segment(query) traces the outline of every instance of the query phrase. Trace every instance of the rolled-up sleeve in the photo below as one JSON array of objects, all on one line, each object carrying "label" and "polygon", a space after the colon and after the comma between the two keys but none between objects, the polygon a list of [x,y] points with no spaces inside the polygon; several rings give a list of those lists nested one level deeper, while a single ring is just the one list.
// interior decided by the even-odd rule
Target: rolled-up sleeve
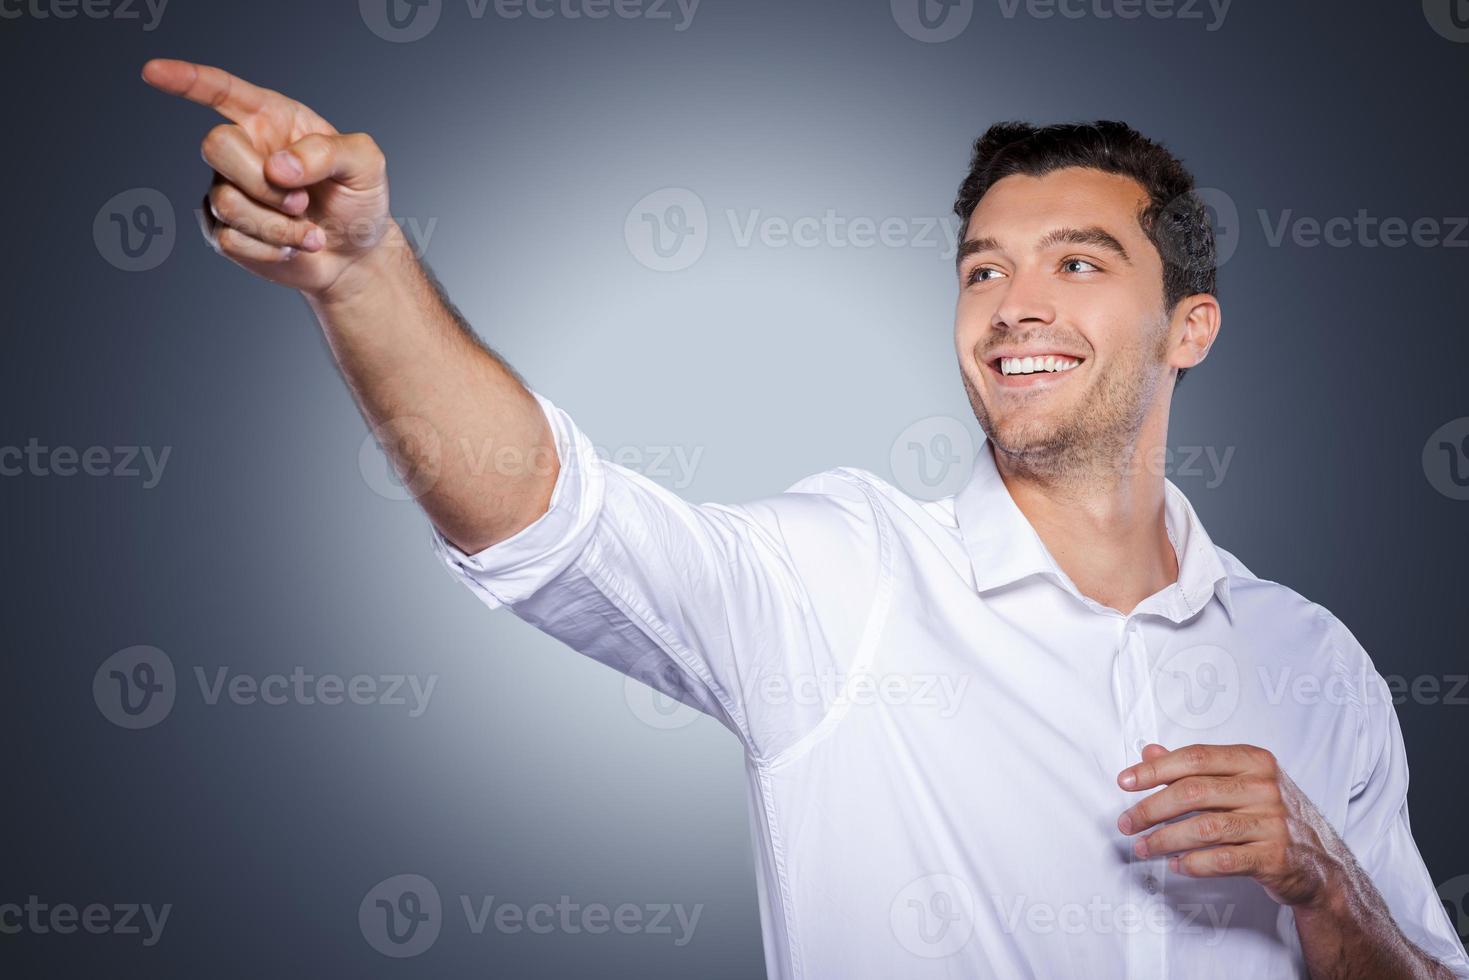
[{"label": "rolled-up sleeve", "polygon": [[1340,642],[1353,654],[1360,672],[1357,776],[1347,808],[1343,839],[1382,896],[1399,928],[1409,940],[1461,977],[1469,977],[1469,958],[1414,840],[1410,824],[1407,797],[1409,774],[1403,737],[1389,687],[1345,627],[1337,623]]},{"label": "rolled-up sleeve", "polygon": [[887,561],[880,553],[874,494],[853,471],[829,471],[800,481],[781,494],[743,504],[691,503],[639,473],[602,458],[568,414],[534,390],[553,432],[561,466],[547,512],[515,535],[470,556],[433,531],[434,546],[454,575],[492,609],[503,606],[525,621],[595,660],[714,717],[738,735],[754,756],[774,755],[814,729],[831,704],[821,680],[839,674],[863,639],[878,628],[871,601]]},{"label": "rolled-up sleeve", "polygon": [[560,468],[547,511],[515,535],[473,555],[466,554],[433,529],[434,549],[462,582],[491,608],[523,601],[568,567],[586,546],[603,501],[605,475],[590,441],[565,412],[541,394],[530,390],[550,424]]}]

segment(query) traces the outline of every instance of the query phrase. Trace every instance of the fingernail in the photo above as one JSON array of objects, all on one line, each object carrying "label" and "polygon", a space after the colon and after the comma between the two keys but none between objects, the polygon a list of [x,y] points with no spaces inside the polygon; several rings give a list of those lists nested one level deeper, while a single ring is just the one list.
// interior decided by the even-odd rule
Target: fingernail
[{"label": "fingernail", "polygon": [[1148,849],[1147,838],[1139,838],[1134,845],[1134,851],[1137,857],[1145,859],[1148,855]]},{"label": "fingernail", "polygon": [[294,155],[284,150],[272,153],[271,162],[277,172],[290,178],[299,178],[303,172],[301,163]]},{"label": "fingernail", "polygon": [[1135,772],[1129,770],[1122,773],[1120,777],[1120,783],[1123,788],[1131,789],[1136,785],[1137,779]]},{"label": "fingernail", "polygon": [[1180,870],[1179,857],[1170,857],[1168,861],[1168,866],[1170,871],[1177,872]]},{"label": "fingernail", "polygon": [[307,232],[302,241],[302,247],[309,251],[314,251],[318,250],[325,244],[324,239],[324,235],[320,228],[312,228]]},{"label": "fingernail", "polygon": [[1119,830],[1126,835],[1132,833],[1132,824],[1131,819],[1127,813],[1123,813],[1119,818],[1118,823]]},{"label": "fingernail", "polygon": [[282,204],[283,208],[294,215],[303,212],[309,202],[309,196],[305,190],[298,189],[291,192],[284,197]]}]

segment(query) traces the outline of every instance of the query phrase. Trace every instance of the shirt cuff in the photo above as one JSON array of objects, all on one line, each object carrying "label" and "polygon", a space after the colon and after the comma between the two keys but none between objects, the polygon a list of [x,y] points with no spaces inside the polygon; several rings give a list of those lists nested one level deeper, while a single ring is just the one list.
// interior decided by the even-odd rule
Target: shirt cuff
[{"label": "shirt cuff", "polygon": [[438,529],[431,526],[434,549],[452,573],[491,609],[525,600],[567,568],[587,545],[603,501],[604,479],[603,465],[588,437],[577,427],[569,415],[540,393],[530,389],[550,425],[559,462],[559,471],[547,511],[516,534],[470,556],[445,539]]}]

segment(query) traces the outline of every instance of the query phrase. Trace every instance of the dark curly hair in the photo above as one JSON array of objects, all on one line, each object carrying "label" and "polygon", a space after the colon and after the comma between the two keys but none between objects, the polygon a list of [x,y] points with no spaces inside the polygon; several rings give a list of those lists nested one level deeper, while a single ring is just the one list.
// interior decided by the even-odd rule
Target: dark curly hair
[{"label": "dark curly hair", "polygon": [[[1204,203],[1194,191],[1194,178],[1176,157],[1163,146],[1147,138],[1121,121],[1100,121],[1037,126],[1012,120],[995,124],[974,142],[969,171],[960,185],[954,209],[960,221],[960,239],[979,200],[998,180],[1016,173],[1040,177],[1065,167],[1084,167],[1133,178],[1146,190],[1149,200],[1138,216],[1139,224],[1162,258],[1165,307],[1170,310],[1184,297],[1199,293],[1216,294],[1216,250],[1214,232]],[[1176,381],[1181,381],[1188,369],[1179,369]]]}]

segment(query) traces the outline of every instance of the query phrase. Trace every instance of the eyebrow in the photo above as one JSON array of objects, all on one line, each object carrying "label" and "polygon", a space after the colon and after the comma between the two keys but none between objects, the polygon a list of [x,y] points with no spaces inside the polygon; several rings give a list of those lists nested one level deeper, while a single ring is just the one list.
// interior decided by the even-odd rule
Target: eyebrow
[{"label": "eyebrow", "polygon": [[[1131,264],[1131,259],[1123,245],[1111,234],[1099,226],[1090,226],[1082,228],[1063,227],[1047,232],[1036,244],[1037,250],[1045,250],[1059,244],[1067,244],[1098,247],[1114,253],[1123,261]],[[961,267],[966,258],[976,253],[1000,249],[999,241],[991,235],[965,240],[958,248],[956,258],[956,269]]]}]

